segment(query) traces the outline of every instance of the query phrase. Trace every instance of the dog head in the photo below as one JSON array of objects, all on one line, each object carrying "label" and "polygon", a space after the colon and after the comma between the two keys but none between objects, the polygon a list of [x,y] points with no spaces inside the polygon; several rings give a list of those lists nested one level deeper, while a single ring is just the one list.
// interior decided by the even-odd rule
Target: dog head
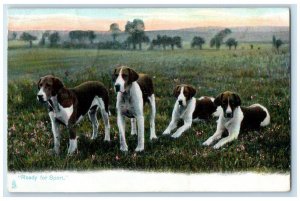
[{"label": "dog head", "polygon": [[57,95],[58,91],[62,88],[64,87],[64,86],[61,80],[51,75],[46,75],[48,76],[41,77],[38,82],[38,87],[37,100],[41,102],[45,102],[47,101],[53,96]]},{"label": "dog head", "polygon": [[232,118],[234,113],[234,110],[241,105],[241,100],[238,94],[228,91],[227,91],[220,94],[216,97],[214,101],[215,105],[220,106],[222,107],[225,119],[226,118]]},{"label": "dog head", "polygon": [[177,85],[175,88],[173,93],[174,95],[177,99],[178,104],[185,107],[186,106],[188,101],[196,94],[196,89],[190,85],[187,85],[183,84],[181,85]]},{"label": "dog head", "polygon": [[135,81],[137,81],[139,77],[138,73],[136,72],[132,69],[128,67],[122,66],[117,68],[116,68],[113,73],[112,78],[114,83],[114,87],[116,92],[120,92],[124,93],[128,87],[129,86]]}]

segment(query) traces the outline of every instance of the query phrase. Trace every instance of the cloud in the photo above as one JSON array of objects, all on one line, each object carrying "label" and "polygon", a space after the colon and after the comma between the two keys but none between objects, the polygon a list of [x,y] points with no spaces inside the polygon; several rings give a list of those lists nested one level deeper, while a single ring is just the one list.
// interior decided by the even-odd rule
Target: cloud
[{"label": "cloud", "polygon": [[[75,29],[85,30],[108,31],[111,23],[118,23],[121,29],[123,30],[127,21],[136,18],[144,19],[146,30],[160,30],[177,29],[194,27],[217,26],[226,27],[249,26],[289,26],[289,14],[288,10],[276,10],[267,12],[263,12],[259,10],[243,9],[245,10],[225,8],[221,9],[192,9],[194,8],[178,9],[173,8],[171,9],[119,9],[122,10],[114,13],[111,18],[104,18],[100,16],[84,16],[68,13],[64,14],[60,13],[56,14],[46,14],[32,15],[28,14],[18,15],[16,14],[9,16],[9,20],[8,29],[13,31],[32,30],[77,30]],[[116,15],[118,13],[121,15]]]}]

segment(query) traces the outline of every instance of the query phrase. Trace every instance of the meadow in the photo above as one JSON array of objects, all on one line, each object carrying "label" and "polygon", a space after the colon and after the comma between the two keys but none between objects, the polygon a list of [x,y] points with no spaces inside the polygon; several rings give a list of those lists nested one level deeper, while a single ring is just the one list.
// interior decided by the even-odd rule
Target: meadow
[{"label": "meadow", "polygon": [[[255,44],[254,49],[250,49],[250,44],[240,44],[237,50],[229,50],[224,47],[219,50],[211,49],[205,46],[203,50],[195,49],[188,49],[139,51],[80,49],[28,48],[15,46],[8,49],[8,132],[7,136],[8,160],[8,169],[12,171],[57,170],[129,169],[134,170],[184,172],[220,172],[243,171],[274,172],[289,172],[291,163],[290,154],[291,150],[290,119],[290,57],[288,45],[281,47],[280,53],[276,52],[270,44]],[[200,145],[216,130],[216,118],[204,123],[196,123],[178,139],[163,137],[162,133],[169,123],[175,99],[172,95],[173,88],[180,83],[185,83],[193,85],[197,88],[196,98],[203,95],[215,96],[226,90],[234,91],[241,95],[243,105],[249,105],[255,103],[260,103],[269,109],[271,117],[271,125],[258,131],[246,131],[241,133],[238,139],[218,150]],[[95,141],[90,140],[92,128],[87,116],[78,126],[78,151],[72,156],[67,156],[68,136],[66,129],[62,128],[61,153],[59,157],[49,156],[48,151],[53,145],[51,126],[47,112],[47,108],[36,101],[37,83],[40,77],[47,74],[53,74],[61,78],[67,87],[71,87],[88,80],[98,80],[102,82],[109,88],[111,99],[110,103],[111,143],[104,142],[104,129],[98,113],[98,118],[100,123],[99,136]],[[126,65],[152,76],[154,81],[157,107],[156,128],[158,139],[152,142],[149,141],[149,106],[145,106],[145,151],[141,153],[134,153],[138,137],[130,135],[130,125],[127,119],[126,136],[129,149],[128,153],[122,153],[119,149],[119,141],[115,108],[115,96],[112,85],[111,76],[112,71],[117,64]]]}]

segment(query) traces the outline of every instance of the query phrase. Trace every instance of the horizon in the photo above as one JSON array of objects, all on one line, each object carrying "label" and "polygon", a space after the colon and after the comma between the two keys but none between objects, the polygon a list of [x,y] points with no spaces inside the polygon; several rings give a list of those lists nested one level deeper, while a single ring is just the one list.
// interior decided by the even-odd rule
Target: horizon
[{"label": "horizon", "polygon": [[243,27],[289,27],[289,8],[148,8],[90,8],[80,8],[76,9],[72,8],[61,8],[57,9],[53,8],[10,8],[8,11],[8,31],[40,31],[44,30],[55,31],[88,30],[93,30],[99,32],[108,32],[110,24],[114,23],[118,23],[121,30],[123,32],[126,22],[135,19],[143,19],[145,26],[145,31],[153,31],[174,30],[195,28],[224,27],[236,28]]}]

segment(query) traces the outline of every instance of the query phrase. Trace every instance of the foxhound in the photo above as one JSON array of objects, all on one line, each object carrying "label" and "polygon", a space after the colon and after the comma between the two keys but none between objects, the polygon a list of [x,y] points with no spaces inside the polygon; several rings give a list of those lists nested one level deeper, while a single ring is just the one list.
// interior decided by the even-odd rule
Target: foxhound
[{"label": "foxhound", "polygon": [[211,97],[203,96],[198,99],[194,98],[196,93],[196,89],[189,85],[182,84],[176,86],[173,93],[177,100],[176,100],[172,114],[172,118],[170,123],[166,129],[163,133],[163,135],[169,135],[177,126],[179,119],[183,119],[184,125],[179,128],[171,137],[176,138],[180,137],[182,134],[184,132],[190,128],[193,122],[201,120],[205,120],[209,119],[213,116],[218,116],[219,112],[217,108],[213,102],[215,98]]},{"label": "foxhound", "polygon": [[[143,108],[145,103],[149,103],[151,107],[150,128],[150,140],[157,138],[155,130],[155,122],[156,106],[155,101],[154,88],[153,83],[151,77],[145,74],[139,74],[132,69],[126,66],[122,66],[115,69],[112,76],[113,81],[115,90],[117,93],[116,110],[117,108],[117,122],[119,130],[120,142],[120,151],[128,151],[128,148],[125,137],[125,117],[131,118],[131,135],[138,134],[138,144],[135,150],[137,152],[144,151],[144,113]],[[135,127],[137,122],[137,128]]]},{"label": "foxhound", "polygon": [[77,147],[77,142],[75,125],[80,122],[87,112],[93,128],[92,139],[97,138],[99,124],[97,118],[97,111],[100,109],[105,126],[105,141],[110,141],[110,135],[109,112],[108,108],[109,100],[108,91],[101,82],[93,81],[85,82],[74,88],[66,88],[60,79],[51,75],[48,75],[41,78],[38,82],[38,90],[37,97],[38,101],[48,104],[49,115],[51,122],[54,139],[54,146],[53,150],[55,154],[59,154],[60,150],[60,137],[59,124],[65,125],[68,129],[69,133],[69,141],[68,154],[73,154]]},{"label": "foxhound", "polygon": [[[241,100],[239,96],[235,93],[227,91],[217,96],[214,102],[217,106],[222,106],[221,114],[219,117],[217,124],[217,129],[213,136],[207,139],[202,145],[208,146],[217,140],[222,139],[216,144],[215,144],[213,148],[217,149],[230,142],[238,138],[239,133],[241,128],[257,129],[265,126],[269,125],[270,121],[270,116],[268,110],[263,106],[259,104],[254,104],[248,107],[241,107]],[[225,138],[221,139],[223,131],[228,130],[229,135]]]}]

